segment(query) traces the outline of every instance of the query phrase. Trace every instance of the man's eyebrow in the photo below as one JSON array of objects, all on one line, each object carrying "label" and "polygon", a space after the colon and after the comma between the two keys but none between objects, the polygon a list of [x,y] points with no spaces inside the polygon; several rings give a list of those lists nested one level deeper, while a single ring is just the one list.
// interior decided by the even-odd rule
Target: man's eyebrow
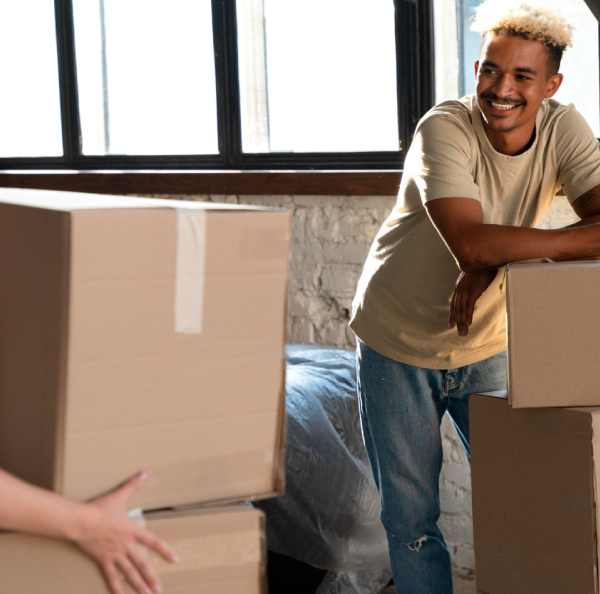
[{"label": "man's eyebrow", "polygon": [[515,72],[532,74],[533,75],[537,75],[537,71],[529,67],[516,67],[518,68],[514,68]]},{"label": "man's eyebrow", "polygon": [[[514,68],[514,71],[520,73],[525,73],[533,75],[537,75],[537,71],[529,67],[523,66]],[[497,64],[489,60],[486,60],[482,62],[481,66],[491,67],[498,68]]]}]

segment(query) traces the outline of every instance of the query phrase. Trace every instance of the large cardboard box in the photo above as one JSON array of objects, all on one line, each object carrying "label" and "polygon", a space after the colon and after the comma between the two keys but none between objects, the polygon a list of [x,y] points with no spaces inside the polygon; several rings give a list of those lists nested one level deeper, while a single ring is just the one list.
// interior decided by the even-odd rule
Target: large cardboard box
[{"label": "large cardboard box", "polygon": [[600,262],[581,261],[577,262],[539,262],[512,264],[508,266],[507,290],[509,385],[510,404],[515,408],[566,406],[600,406],[600,381],[597,371],[600,367],[600,318],[598,314],[600,301]]},{"label": "large cardboard box", "polygon": [[511,409],[506,399],[479,395],[471,397],[470,410],[473,512],[477,594],[595,594],[599,592],[598,579],[600,531],[600,408],[556,408],[519,410]]},{"label": "large cardboard box", "polygon": [[141,468],[148,467],[153,476],[131,505],[148,509],[208,501],[249,499],[282,493],[283,486],[284,350],[289,214],[261,208],[24,190],[0,190],[0,466],[28,481],[81,501],[105,491]]},{"label": "large cardboard box", "polygon": [[[147,516],[146,526],[173,547],[179,556],[179,562],[172,565],[153,555],[148,556],[160,580],[164,594],[263,594],[265,587],[265,572],[266,562],[263,517],[259,511],[250,508],[233,507],[204,511],[165,514]],[[34,536],[0,533],[0,594],[66,594],[70,593],[107,594],[108,590],[98,567],[72,544]],[[124,592],[129,594],[133,592],[123,580]]]}]

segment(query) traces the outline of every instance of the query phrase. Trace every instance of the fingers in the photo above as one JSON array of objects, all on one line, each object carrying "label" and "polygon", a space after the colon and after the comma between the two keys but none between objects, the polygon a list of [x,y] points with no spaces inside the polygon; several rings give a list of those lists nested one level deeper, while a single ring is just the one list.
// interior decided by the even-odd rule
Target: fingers
[{"label": "fingers", "polygon": [[137,540],[148,548],[156,553],[168,561],[173,562],[177,562],[178,560],[177,554],[165,543],[149,531],[141,528],[137,535]]},{"label": "fingers", "polygon": [[473,321],[473,317],[475,306],[476,301],[472,296],[468,299],[467,303],[466,316],[467,316],[466,320],[468,328],[472,323]]},{"label": "fingers", "polygon": [[154,571],[147,561],[137,552],[131,551],[128,556],[129,560],[134,568],[143,581],[146,587],[150,588],[151,591],[160,593],[161,589],[159,580]]},{"label": "fingers", "polygon": [[145,581],[137,567],[132,563],[128,557],[119,557],[114,561],[119,568],[125,579],[132,589],[139,594],[151,594],[156,591]]},{"label": "fingers", "polygon": [[461,329],[462,333],[461,335],[464,336],[468,335],[469,328],[472,323],[475,302],[472,298],[468,297],[464,300],[463,309],[463,316]]},{"label": "fingers", "polygon": [[453,326],[456,325],[459,336],[467,336],[468,334],[469,328],[472,322],[475,304],[475,299],[470,293],[458,287],[453,296],[451,307],[451,319],[453,322]]},{"label": "fingers", "polygon": [[459,296],[458,303],[457,323],[458,333],[461,336],[465,336],[468,334],[467,313],[467,295],[462,291]]},{"label": "fingers", "polygon": [[149,477],[150,473],[146,470],[142,470],[131,477],[113,490],[108,496],[114,503],[116,501],[123,505],[124,505]]},{"label": "fingers", "polygon": [[456,299],[457,289],[455,288],[451,298],[450,307],[450,311],[448,323],[448,327],[449,329],[453,328],[456,324],[456,314],[455,310],[456,304]]},{"label": "fingers", "polygon": [[108,587],[111,594],[124,594],[121,584],[121,578],[113,563],[108,562],[102,566],[102,571],[106,582]]}]

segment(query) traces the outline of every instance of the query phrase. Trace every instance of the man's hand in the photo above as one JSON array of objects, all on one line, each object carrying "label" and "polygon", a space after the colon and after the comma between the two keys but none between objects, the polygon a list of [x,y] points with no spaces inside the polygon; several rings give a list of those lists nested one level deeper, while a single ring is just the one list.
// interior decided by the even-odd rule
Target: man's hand
[{"label": "man's hand", "polygon": [[177,560],[174,552],[164,543],[150,532],[129,519],[127,515],[127,503],[132,494],[139,488],[148,474],[143,472],[136,475],[115,490],[84,505],[82,509],[83,527],[80,537],[76,538],[76,544],[100,566],[111,594],[123,594],[122,582],[124,577],[134,591],[140,594],[148,594],[160,591],[160,585],[155,573],[145,558],[143,547],[155,552],[168,561],[173,562]]},{"label": "man's hand", "polygon": [[458,278],[457,283],[452,296],[450,305],[449,328],[456,326],[460,336],[466,336],[472,322],[473,314],[476,302],[493,281],[497,273],[497,269],[493,269],[474,272],[461,272]]}]

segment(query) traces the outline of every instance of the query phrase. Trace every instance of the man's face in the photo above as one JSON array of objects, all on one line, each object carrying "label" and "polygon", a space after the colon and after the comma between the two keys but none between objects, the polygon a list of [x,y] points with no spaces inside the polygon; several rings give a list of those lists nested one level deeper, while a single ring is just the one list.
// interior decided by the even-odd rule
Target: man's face
[{"label": "man's face", "polygon": [[482,48],[480,60],[475,64],[478,103],[484,119],[488,133],[505,136],[519,131],[531,135],[538,110],[543,100],[552,96],[558,89],[562,80],[562,75],[551,73],[549,52],[541,42],[525,39],[518,36],[488,33]]}]

